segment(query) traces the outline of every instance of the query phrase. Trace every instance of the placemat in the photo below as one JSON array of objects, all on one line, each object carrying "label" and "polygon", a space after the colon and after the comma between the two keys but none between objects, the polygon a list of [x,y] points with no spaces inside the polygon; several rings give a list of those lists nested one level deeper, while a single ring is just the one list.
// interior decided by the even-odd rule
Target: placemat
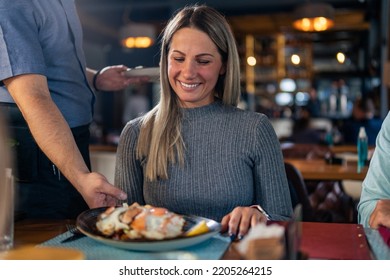
[{"label": "placemat", "polygon": [[191,259],[208,260],[217,260],[221,258],[230,244],[230,238],[221,235],[217,235],[203,242],[196,245],[172,251],[156,252],[144,252],[127,250],[109,246],[96,241],[88,237],[84,237],[77,240],[66,243],[61,243],[61,241],[71,236],[71,232],[65,232],[37,246],[51,246],[71,248],[81,250],[85,255],[87,260],[170,260],[187,260]]},{"label": "placemat", "polygon": [[367,239],[372,251],[374,254],[376,259],[381,260],[390,260],[390,248],[384,241],[381,235],[378,230],[373,229],[369,228],[364,228],[364,231],[366,235]]}]

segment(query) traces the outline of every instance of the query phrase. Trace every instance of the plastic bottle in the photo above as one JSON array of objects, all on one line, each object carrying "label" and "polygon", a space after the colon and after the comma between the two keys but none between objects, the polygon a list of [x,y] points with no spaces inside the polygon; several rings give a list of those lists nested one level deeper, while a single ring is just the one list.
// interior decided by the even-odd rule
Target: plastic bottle
[{"label": "plastic bottle", "polygon": [[360,173],[366,162],[368,155],[368,138],[364,127],[360,127],[357,144],[358,157],[357,172]]},{"label": "plastic bottle", "polygon": [[333,140],[333,129],[331,128],[327,130],[325,137],[325,141],[328,146],[328,147],[332,147],[334,143]]}]

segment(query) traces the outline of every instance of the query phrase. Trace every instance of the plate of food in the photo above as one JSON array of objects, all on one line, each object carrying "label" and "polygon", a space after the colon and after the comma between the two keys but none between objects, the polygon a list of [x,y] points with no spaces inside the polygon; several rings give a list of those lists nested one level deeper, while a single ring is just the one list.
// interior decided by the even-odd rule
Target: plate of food
[{"label": "plate of food", "polygon": [[151,81],[157,81],[160,77],[160,71],[159,67],[147,67],[137,66],[139,67],[132,68],[128,68],[125,73],[126,76],[131,77],[149,77]]},{"label": "plate of food", "polygon": [[78,216],[76,223],[79,230],[87,236],[99,242],[118,248],[139,251],[165,251],[174,250],[198,244],[207,240],[220,233],[221,225],[213,220],[197,216],[176,214],[164,208],[154,207],[149,205],[141,206],[136,203],[130,206],[125,205],[118,207],[106,207],[90,209],[85,211]]}]

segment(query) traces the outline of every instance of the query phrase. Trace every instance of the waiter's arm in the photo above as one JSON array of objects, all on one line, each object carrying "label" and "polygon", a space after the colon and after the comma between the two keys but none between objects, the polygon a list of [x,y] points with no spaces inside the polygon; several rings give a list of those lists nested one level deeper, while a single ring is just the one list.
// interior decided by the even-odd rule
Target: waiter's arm
[{"label": "waiter's arm", "polygon": [[111,205],[115,204],[116,199],[124,200],[125,194],[120,190],[111,185],[103,175],[89,171],[82,157],[67,123],[56,105],[51,98],[47,83],[46,77],[41,75],[31,74],[21,75],[6,79],[4,83],[23,115],[37,144],[50,160],[60,169],[63,174],[80,193],[91,208]]}]

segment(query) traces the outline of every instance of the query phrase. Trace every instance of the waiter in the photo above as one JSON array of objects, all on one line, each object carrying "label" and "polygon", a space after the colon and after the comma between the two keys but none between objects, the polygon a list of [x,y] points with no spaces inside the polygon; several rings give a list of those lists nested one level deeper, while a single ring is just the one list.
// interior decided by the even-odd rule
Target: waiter
[{"label": "waiter", "polygon": [[89,125],[92,120],[95,97],[91,85],[97,90],[114,91],[123,89],[131,82],[141,81],[137,79],[128,79],[123,74],[127,67],[123,66],[115,66],[107,67],[99,71],[87,69],[82,44],[82,30],[73,0],[39,0],[27,1],[1,0],[0,8],[0,109],[8,115],[14,145],[16,152],[18,188],[17,215],[27,218],[74,218],[82,211],[89,208],[113,205],[119,200],[126,199],[126,194],[109,183],[103,175],[90,171],[89,148]]}]

